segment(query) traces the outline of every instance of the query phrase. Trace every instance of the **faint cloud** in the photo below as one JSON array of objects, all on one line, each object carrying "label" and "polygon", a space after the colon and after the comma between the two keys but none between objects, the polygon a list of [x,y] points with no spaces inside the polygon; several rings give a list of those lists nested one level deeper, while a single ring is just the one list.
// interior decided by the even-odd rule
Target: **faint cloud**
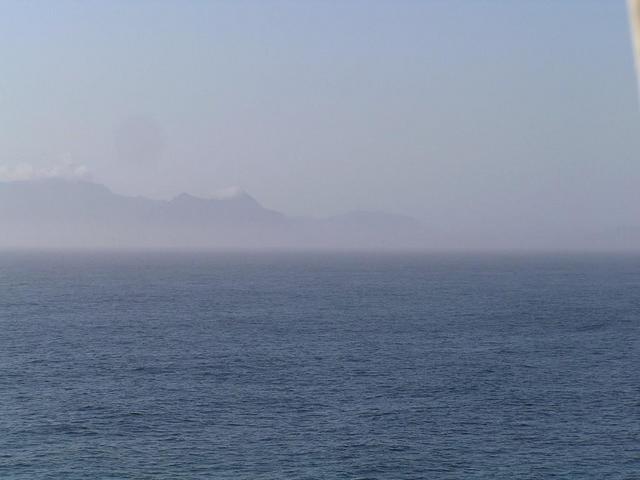
[{"label": "faint cloud", "polygon": [[69,154],[63,156],[60,162],[52,166],[46,167],[36,167],[27,163],[21,163],[9,166],[5,165],[0,165],[0,181],[26,181],[44,179],[52,179],[56,178],[70,180],[86,180],[90,178],[90,173],[87,166],[73,162]]},{"label": "faint cloud", "polygon": [[217,191],[213,193],[212,198],[219,199],[231,199],[246,196],[246,192],[239,187],[235,186],[231,186]]}]

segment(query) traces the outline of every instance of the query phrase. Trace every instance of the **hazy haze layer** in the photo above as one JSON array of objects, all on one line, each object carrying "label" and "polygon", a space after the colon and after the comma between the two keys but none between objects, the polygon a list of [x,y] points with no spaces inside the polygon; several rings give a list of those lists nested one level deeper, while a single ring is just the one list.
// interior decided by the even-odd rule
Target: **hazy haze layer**
[{"label": "hazy haze layer", "polygon": [[624,1],[541,2],[537,1],[356,1],[114,2],[4,2],[0,23],[0,55],[4,60],[0,85],[0,179],[15,180],[49,177],[93,179],[119,193],[167,200],[183,192],[208,198],[227,186],[240,186],[269,208],[295,216],[325,217],[355,210],[384,211],[416,217],[444,238],[441,243],[467,248],[535,246],[579,248],[603,232],[634,231],[640,224],[640,129],[627,10]]}]

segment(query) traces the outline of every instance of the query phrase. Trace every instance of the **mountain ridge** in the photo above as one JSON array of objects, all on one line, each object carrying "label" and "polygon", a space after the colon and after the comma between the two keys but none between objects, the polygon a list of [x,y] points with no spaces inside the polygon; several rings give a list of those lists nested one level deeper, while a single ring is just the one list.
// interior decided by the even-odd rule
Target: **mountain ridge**
[{"label": "mountain ridge", "polygon": [[105,185],[85,180],[51,179],[40,179],[6,182],[0,182],[0,246],[137,246],[213,247],[306,247],[357,248],[422,246],[425,239],[423,226],[415,219],[406,216],[370,211],[356,211],[325,218],[293,217],[265,207],[246,192],[236,189],[223,196],[206,198],[184,193],[167,200],[157,200],[139,196],[128,196],[115,193]]}]

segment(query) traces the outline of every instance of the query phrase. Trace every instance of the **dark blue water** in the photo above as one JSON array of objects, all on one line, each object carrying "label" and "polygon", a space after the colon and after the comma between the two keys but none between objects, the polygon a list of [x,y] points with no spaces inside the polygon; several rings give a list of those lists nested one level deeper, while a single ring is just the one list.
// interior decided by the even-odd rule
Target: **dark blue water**
[{"label": "dark blue water", "polygon": [[0,479],[625,479],[640,478],[640,257],[554,256],[463,256],[284,254],[0,254]]}]

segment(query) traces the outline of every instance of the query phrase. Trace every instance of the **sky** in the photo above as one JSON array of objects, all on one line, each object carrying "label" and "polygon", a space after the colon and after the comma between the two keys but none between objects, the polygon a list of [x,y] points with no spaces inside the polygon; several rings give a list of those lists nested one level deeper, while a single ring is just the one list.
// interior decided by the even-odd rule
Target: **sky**
[{"label": "sky", "polygon": [[118,193],[165,198],[185,192],[208,197],[229,186],[239,186],[266,206],[294,215],[324,216],[360,208],[412,215],[436,229],[458,237],[499,235],[514,240],[547,234],[595,232],[640,224],[640,115],[625,0],[496,0],[184,1],[4,1],[0,4],[0,178],[24,178],[35,175],[81,176],[105,184]]}]

